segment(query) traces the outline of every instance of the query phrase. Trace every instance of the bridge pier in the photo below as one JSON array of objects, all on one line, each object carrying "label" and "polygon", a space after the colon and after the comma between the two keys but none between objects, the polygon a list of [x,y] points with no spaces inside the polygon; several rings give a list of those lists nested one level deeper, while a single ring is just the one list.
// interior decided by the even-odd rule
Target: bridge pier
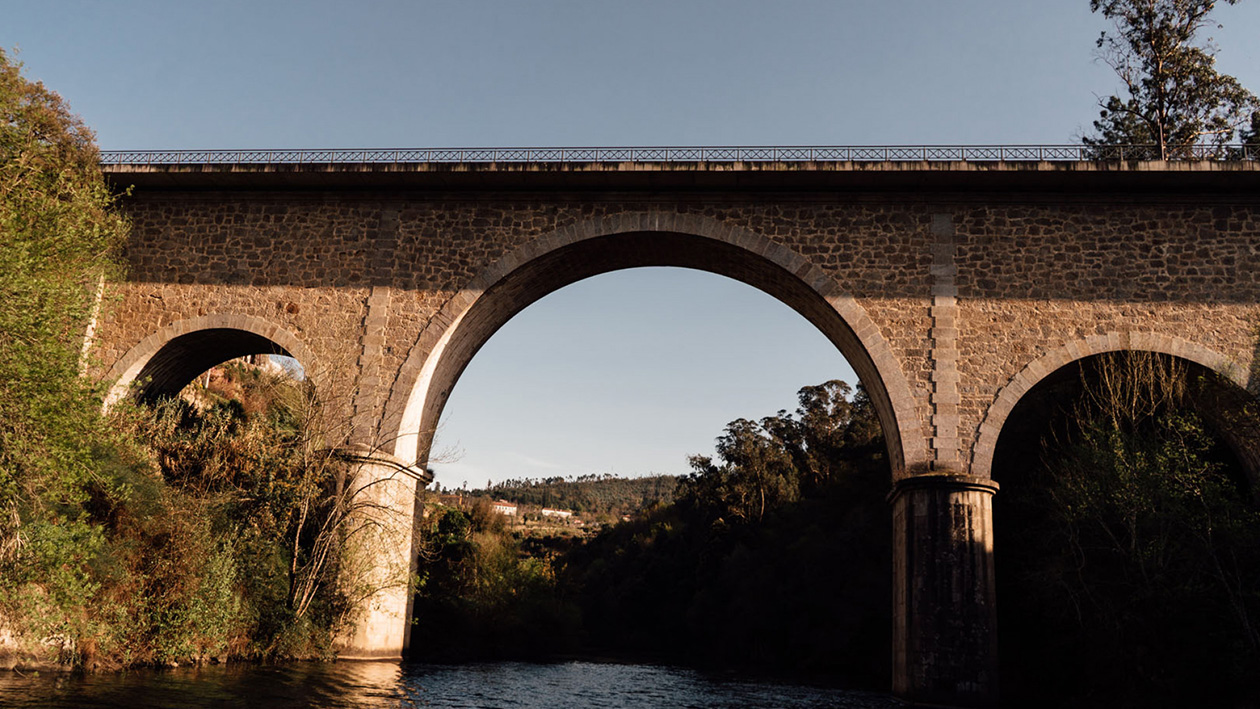
[{"label": "bridge pier", "polygon": [[998,667],[993,549],[992,497],[999,487],[991,480],[963,475],[931,474],[903,478],[895,483],[889,499],[893,507],[894,538],[893,543],[893,693],[915,703],[952,706],[993,706],[998,700]]},{"label": "bridge pier", "polygon": [[352,515],[355,534],[345,556],[347,563],[341,571],[341,581],[352,596],[363,596],[355,612],[353,629],[336,640],[335,646],[339,659],[398,659],[409,646],[413,596],[410,580],[415,571],[415,525],[418,509],[417,489],[431,480],[430,474],[383,452],[357,448],[342,452],[353,464],[354,473],[346,483],[356,490]]}]

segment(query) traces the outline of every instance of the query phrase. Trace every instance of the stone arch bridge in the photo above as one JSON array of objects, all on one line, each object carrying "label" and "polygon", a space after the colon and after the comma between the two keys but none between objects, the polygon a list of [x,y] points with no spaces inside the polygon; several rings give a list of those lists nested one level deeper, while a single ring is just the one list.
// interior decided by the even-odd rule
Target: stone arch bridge
[{"label": "stone arch bridge", "polygon": [[[154,397],[177,391],[205,368],[232,357],[261,352],[289,353],[303,363],[341,437],[385,484],[377,491],[409,525],[433,430],[451,389],[478,348],[515,313],[561,286],[611,270],[640,266],[681,266],[737,278],[783,301],[813,323],[847,357],[872,397],[888,441],[894,526],[894,691],[911,699],[966,704],[991,703],[997,694],[992,515],[994,449],[1004,423],[1021,396],[1053,371],[1091,354],[1128,349],[1166,353],[1213,370],[1254,392],[1260,384],[1260,163],[1195,161],[1178,163],[1057,161],[641,160],[262,161],[249,164],[211,154],[156,163],[144,154],[106,155],[105,173],[115,186],[134,188],[123,204],[135,227],[127,247],[128,280],[110,285],[90,343],[96,375],[113,383],[112,396]],[[408,598],[396,589],[374,597],[344,655],[397,656],[407,645]],[[388,562],[408,564],[410,547],[400,541]]]}]

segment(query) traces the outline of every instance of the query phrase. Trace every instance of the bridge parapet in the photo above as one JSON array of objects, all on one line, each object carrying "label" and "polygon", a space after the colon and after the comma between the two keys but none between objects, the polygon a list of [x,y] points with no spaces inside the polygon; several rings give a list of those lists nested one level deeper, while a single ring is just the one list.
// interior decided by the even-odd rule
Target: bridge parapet
[{"label": "bridge parapet", "polygon": [[598,154],[598,159],[580,159],[580,152],[549,160],[546,155],[500,160],[494,151],[417,151],[415,156],[402,151],[288,151],[115,152],[103,154],[102,171],[119,189],[164,190],[389,190],[553,192],[557,190],[594,191],[746,192],[750,191],[875,193],[950,194],[965,200],[978,193],[1037,195],[1177,192],[1207,194],[1260,190],[1260,159],[1192,159],[1169,161],[1055,159],[1002,154],[1001,158],[915,157],[918,148],[906,148],[903,153],[873,159],[714,159],[705,151],[703,159],[683,159],[688,153],[662,153],[661,159],[649,159],[632,152],[616,160],[617,153]]},{"label": "bridge parapet", "polygon": [[[101,165],[243,165],[386,164],[395,165],[488,163],[507,164],[607,163],[614,164],[830,163],[1001,162],[1148,162],[1159,155],[1158,146],[1141,144],[1102,146],[1075,144],[1050,145],[925,145],[849,146],[673,146],[518,148],[509,147],[471,148],[168,150],[102,151]],[[1192,145],[1178,150],[1174,162],[1239,162],[1260,159],[1260,145],[1239,144],[1235,145]]]}]

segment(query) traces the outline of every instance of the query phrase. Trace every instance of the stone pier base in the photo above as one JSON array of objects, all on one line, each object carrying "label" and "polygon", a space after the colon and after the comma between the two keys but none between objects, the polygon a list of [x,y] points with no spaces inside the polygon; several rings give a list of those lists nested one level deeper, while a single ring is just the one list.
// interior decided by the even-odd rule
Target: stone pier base
[{"label": "stone pier base", "polygon": [[958,475],[930,474],[898,480],[889,496],[893,509],[894,534],[893,561],[893,688],[895,695],[915,703],[948,706],[992,706],[998,702],[998,667],[993,549],[992,498],[998,487],[992,480]]},{"label": "stone pier base", "polygon": [[431,477],[425,472],[380,452],[349,451],[346,456],[354,462],[352,483],[359,492],[354,524],[358,527],[348,551],[342,582],[353,595],[363,594],[363,599],[354,615],[354,627],[335,642],[339,659],[399,659],[408,647],[412,609],[412,590],[409,582],[415,570],[414,528],[418,504],[417,492]]}]

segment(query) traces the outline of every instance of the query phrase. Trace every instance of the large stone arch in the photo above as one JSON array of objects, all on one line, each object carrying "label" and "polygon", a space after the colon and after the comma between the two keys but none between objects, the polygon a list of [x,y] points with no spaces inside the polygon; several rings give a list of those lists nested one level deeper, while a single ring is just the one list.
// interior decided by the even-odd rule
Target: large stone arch
[{"label": "large stone arch", "polygon": [[398,459],[413,460],[425,458],[441,411],[457,379],[479,349],[510,317],[545,295],[584,278],[619,269],[644,266],[678,266],[708,271],[740,280],[781,300],[819,328],[849,361],[869,393],[884,430],[895,477],[926,468],[928,451],[911,390],[900,364],[879,329],[858,302],[827,273],[800,254],[758,233],[698,215],[651,211],[625,213],[585,220],[538,238],[499,259],[454,295],[420,333],[392,385],[380,428]]},{"label": "large stone arch", "polygon": [[1221,353],[1188,340],[1169,335],[1145,332],[1110,332],[1076,340],[1045,354],[1027,365],[1004,385],[990,406],[978,430],[971,466],[972,475],[987,478],[992,478],[992,464],[998,438],[1011,413],[1019,402],[1029,391],[1046,377],[1065,366],[1084,358],[1109,352],[1132,350],[1168,355],[1189,361],[1215,372],[1244,389],[1247,385],[1247,375],[1233,360]]},{"label": "large stone arch", "polygon": [[138,382],[139,390],[134,393],[142,400],[177,392],[195,376],[218,363],[249,354],[278,354],[293,357],[302,363],[308,377],[319,387],[320,375],[314,355],[297,336],[277,324],[253,316],[221,313],[188,318],[168,324],[141,340],[111,367],[105,379],[113,382],[106,399],[107,406],[132,392]]}]

